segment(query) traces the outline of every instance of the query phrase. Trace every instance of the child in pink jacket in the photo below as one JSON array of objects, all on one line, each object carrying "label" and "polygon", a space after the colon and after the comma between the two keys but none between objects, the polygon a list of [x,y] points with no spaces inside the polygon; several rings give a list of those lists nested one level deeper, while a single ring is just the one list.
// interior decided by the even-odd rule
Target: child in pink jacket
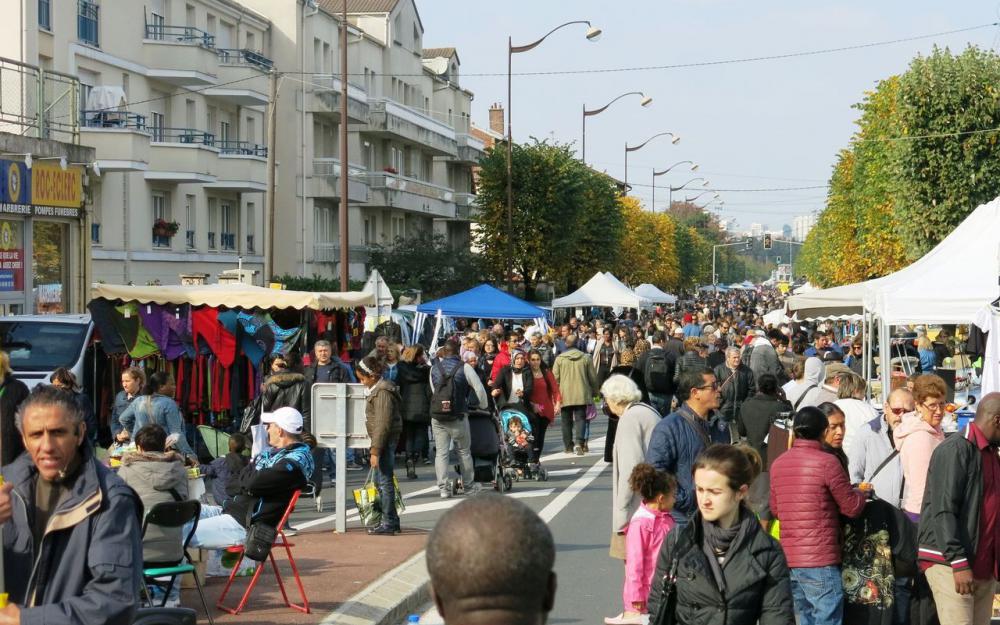
[{"label": "child in pink jacket", "polygon": [[642,504],[633,515],[626,530],[626,553],[623,595],[624,610],[619,616],[604,618],[605,625],[640,625],[647,611],[646,604],[660,549],[664,539],[675,523],[670,514],[675,502],[676,480],[666,472],[655,469],[651,464],[642,463],[635,466],[629,478],[629,486],[642,497]]}]

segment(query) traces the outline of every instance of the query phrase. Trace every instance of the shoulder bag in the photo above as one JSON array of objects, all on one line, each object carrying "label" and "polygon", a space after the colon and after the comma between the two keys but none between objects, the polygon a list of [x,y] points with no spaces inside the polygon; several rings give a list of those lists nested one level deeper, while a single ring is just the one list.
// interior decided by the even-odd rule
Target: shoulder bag
[{"label": "shoulder bag", "polygon": [[677,592],[676,585],[677,572],[679,560],[675,553],[667,573],[664,577],[661,592],[661,600],[656,614],[650,622],[650,625],[676,625]]}]

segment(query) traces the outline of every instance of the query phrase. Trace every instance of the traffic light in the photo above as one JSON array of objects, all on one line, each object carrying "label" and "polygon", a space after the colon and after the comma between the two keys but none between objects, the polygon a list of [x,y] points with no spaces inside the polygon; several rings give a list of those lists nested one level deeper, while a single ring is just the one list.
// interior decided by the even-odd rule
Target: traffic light
[{"label": "traffic light", "polygon": [[753,239],[751,238],[747,238],[746,241],[746,250],[749,250],[748,251],[753,249]]},{"label": "traffic light", "polygon": [[772,245],[772,238],[770,233],[765,233],[763,240],[763,248],[767,250],[771,249]]},{"label": "traffic light", "polygon": [[780,256],[777,256],[776,259],[776,264],[781,264],[781,260],[782,260]]}]

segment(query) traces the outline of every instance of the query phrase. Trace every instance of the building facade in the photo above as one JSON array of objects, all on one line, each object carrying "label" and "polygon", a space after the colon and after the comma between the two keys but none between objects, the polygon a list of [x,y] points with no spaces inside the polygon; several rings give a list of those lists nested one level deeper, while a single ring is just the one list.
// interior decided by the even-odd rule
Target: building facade
[{"label": "building facade", "polygon": [[806,238],[811,230],[815,225],[817,219],[816,215],[810,214],[811,215],[796,216],[793,221],[792,228],[792,237],[794,241],[804,242]]}]

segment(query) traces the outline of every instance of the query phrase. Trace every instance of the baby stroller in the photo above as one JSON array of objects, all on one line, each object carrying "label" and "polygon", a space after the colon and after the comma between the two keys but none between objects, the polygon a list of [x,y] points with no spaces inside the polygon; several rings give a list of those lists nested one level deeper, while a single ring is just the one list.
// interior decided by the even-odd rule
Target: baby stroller
[{"label": "baby stroller", "polygon": [[[470,447],[474,472],[473,481],[491,486],[501,493],[508,491],[512,488],[513,475],[504,473],[502,457],[506,450],[499,423],[494,415],[487,411],[473,410],[468,415],[471,442]],[[465,489],[461,478],[448,480],[448,487],[453,495]],[[461,476],[461,466],[455,466],[456,472]]]},{"label": "baby stroller", "polygon": [[[505,473],[510,475],[515,481],[522,479],[531,479],[539,481],[546,481],[548,476],[546,470],[539,464],[529,462],[533,440],[530,421],[520,404],[508,404],[500,410],[500,423],[502,430],[502,438],[507,448],[507,453],[502,455],[503,466]],[[510,424],[515,419],[519,420],[523,431],[521,444],[510,442],[511,435]]]}]

